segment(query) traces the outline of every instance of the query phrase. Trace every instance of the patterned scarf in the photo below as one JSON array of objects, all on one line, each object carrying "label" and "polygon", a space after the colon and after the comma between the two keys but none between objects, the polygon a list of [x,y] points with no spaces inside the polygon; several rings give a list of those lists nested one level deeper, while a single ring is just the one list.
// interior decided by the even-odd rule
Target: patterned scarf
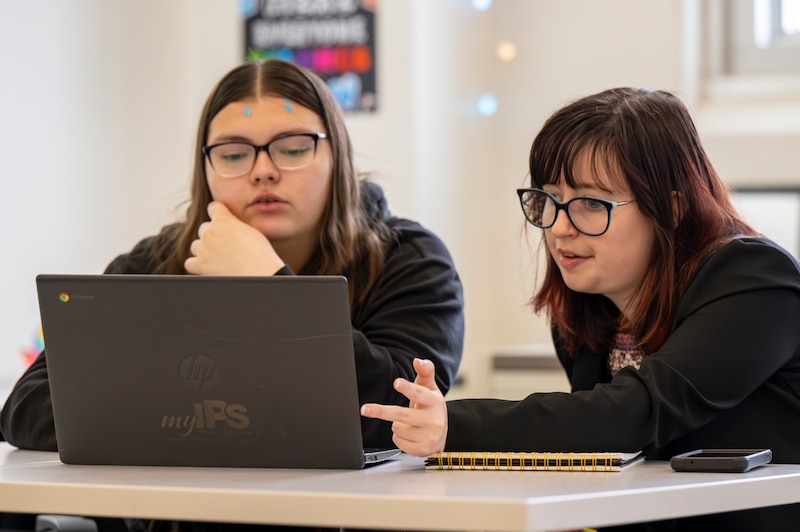
[{"label": "patterned scarf", "polygon": [[632,366],[638,370],[641,364],[644,355],[644,351],[636,346],[636,342],[633,336],[627,333],[618,332],[613,339],[608,359],[608,367],[610,375],[613,377],[618,371],[627,366]]}]

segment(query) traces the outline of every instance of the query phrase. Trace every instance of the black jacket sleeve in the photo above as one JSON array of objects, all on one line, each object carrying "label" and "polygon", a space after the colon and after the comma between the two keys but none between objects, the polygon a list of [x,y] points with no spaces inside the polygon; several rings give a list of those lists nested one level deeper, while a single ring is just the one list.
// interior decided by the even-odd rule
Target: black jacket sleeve
[{"label": "black jacket sleeve", "polygon": [[[360,401],[404,405],[408,403],[404,396],[395,392],[391,384],[397,376],[412,380],[416,377],[412,363],[414,358],[430,359],[436,367],[437,383],[444,394],[452,384],[460,364],[463,346],[464,328],[462,286],[450,255],[440,239],[414,222],[395,218],[388,222],[398,235],[398,241],[388,253],[383,271],[364,303],[356,305],[353,317],[355,357]],[[365,446],[372,447],[392,446],[391,423],[362,418],[362,427]]]},{"label": "black jacket sleeve", "polygon": [[628,366],[609,379],[604,355],[580,352],[569,367],[574,392],[533,394],[521,401],[468,400],[449,402],[448,450],[628,451],[649,450],[648,458],[668,458],[671,454],[702,447],[770,447],[776,462],[800,463],[800,363],[800,267],[790,255],[762,239],[740,239],[719,248],[701,265],[682,297],[670,337],[658,351],[645,357],[638,370]]},{"label": "black jacket sleeve", "polygon": [[[437,237],[414,222],[392,217],[387,222],[398,237],[387,253],[384,269],[364,302],[355,305],[353,311],[353,337],[360,402],[407,404],[407,399],[393,391],[392,382],[396,377],[414,378],[413,358],[429,358],[436,366],[438,383],[443,392],[448,391],[458,369],[462,354],[464,330],[462,288],[452,260],[445,246]],[[34,364],[25,372],[11,392],[0,418],[0,430],[9,442],[21,448],[55,450],[56,445],[47,375],[46,356],[43,352]],[[139,243],[131,252],[115,258],[104,273],[124,274],[151,273],[154,267],[151,261],[154,238],[148,238]],[[371,447],[391,447],[391,424],[362,418],[364,445]],[[283,275],[293,275],[291,269],[287,266],[276,273]]]},{"label": "black jacket sleeve", "polygon": [[16,384],[8,398],[5,405],[0,413],[0,430],[7,441],[14,446],[25,449],[56,451],[56,443],[45,355],[44,350],[26,371]]}]

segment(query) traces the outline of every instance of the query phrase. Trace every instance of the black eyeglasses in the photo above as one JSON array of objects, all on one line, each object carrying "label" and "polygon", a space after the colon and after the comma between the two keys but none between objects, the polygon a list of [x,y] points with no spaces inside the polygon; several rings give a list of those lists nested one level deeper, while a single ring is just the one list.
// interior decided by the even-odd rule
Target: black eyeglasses
[{"label": "black eyeglasses", "polygon": [[303,133],[289,135],[277,138],[264,145],[260,146],[245,142],[226,142],[202,147],[202,152],[208,159],[212,167],[219,176],[226,178],[232,178],[241,176],[250,172],[254,166],[260,151],[265,151],[278,169],[285,170],[293,170],[302,168],[311,164],[314,159],[318,140],[329,138],[326,133]]},{"label": "black eyeglasses", "polygon": [[560,210],[564,210],[575,229],[588,236],[600,236],[608,230],[611,219],[611,211],[615,208],[635,202],[636,200],[617,202],[591,197],[577,197],[562,203],[552,195],[544,190],[533,188],[522,188],[517,190],[522,209],[528,222],[537,227],[545,229],[553,226]]}]

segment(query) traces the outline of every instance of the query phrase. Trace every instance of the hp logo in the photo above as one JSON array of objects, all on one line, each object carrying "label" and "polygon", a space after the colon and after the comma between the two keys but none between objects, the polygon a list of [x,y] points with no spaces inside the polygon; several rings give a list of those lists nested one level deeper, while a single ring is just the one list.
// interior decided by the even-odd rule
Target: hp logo
[{"label": "hp logo", "polygon": [[219,370],[215,362],[210,357],[200,354],[192,354],[187,356],[181,361],[180,368],[180,373],[182,378],[187,385],[195,389],[206,390],[214,387],[218,381]]}]

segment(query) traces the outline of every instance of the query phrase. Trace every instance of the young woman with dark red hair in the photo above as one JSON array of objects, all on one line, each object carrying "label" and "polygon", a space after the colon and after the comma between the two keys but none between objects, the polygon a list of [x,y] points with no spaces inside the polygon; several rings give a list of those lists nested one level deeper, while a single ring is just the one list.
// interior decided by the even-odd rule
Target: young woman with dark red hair
[{"label": "young woman with dark red hair", "polygon": [[[445,402],[434,381],[434,365],[418,359],[416,383],[397,378],[394,388],[411,399],[411,408],[366,403],[363,415],[393,421],[394,442],[408,453],[421,456],[444,450],[471,451],[551,451],[644,450],[648,459],[668,459],[675,454],[701,448],[771,448],[774,462],[800,463],[800,266],[792,255],[751,228],[732,207],[727,189],[708,160],[686,106],[671,93],[635,88],[618,88],[579,99],[551,115],[534,141],[530,153],[530,187],[517,191],[528,222],[542,230],[548,259],[543,282],[531,299],[532,306],[550,319],[557,354],[571,382],[572,393],[535,393],[520,401],[481,399]],[[644,530],[791,530],[800,522],[800,504],[642,525]]]}]

